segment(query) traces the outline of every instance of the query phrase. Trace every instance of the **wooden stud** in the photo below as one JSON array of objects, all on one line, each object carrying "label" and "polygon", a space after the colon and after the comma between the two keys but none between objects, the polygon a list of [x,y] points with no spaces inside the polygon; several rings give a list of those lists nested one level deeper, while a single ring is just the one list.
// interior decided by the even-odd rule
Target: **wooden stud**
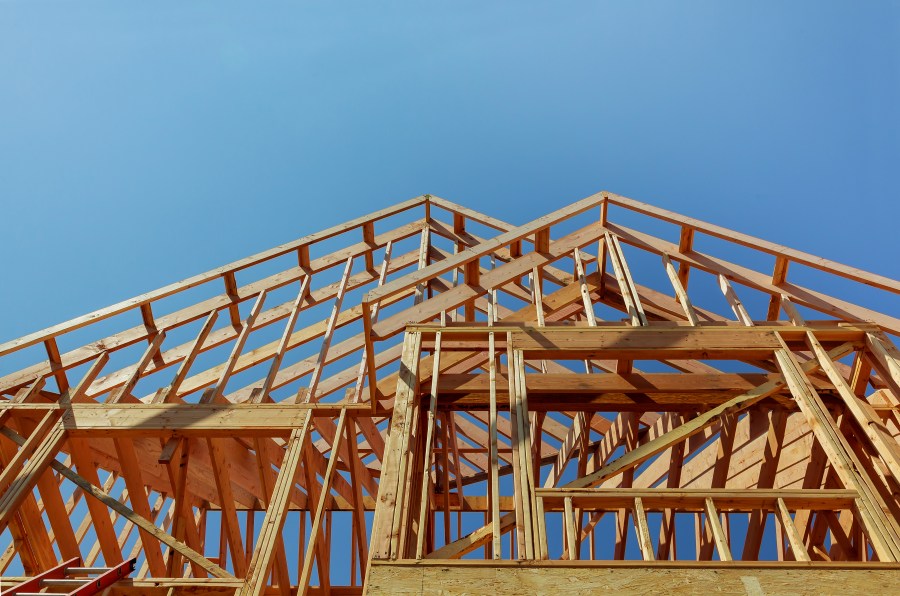
[{"label": "wooden stud", "polygon": [[[492,331],[488,337],[488,360],[490,391],[489,414],[489,451],[490,455],[489,482],[489,493],[491,505],[490,517],[492,530],[492,556],[495,560],[501,558],[502,554],[500,538],[501,536],[499,494],[498,432],[497,428],[498,420],[496,380],[496,359],[495,336]],[[488,293],[488,326],[493,325],[494,313],[494,302]]]},{"label": "wooden stud", "polygon": [[645,561],[651,561],[655,560],[653,545],[650,536],[646,514],[643,505],[642,498],[638,497],[634,499],[634,515],[639,547]]},{"label": "wooden stud", "polygon": [[[428,510],[428,499],[431,480],[431,474],[435,428],[437,411],[438,388],[438,382],[440,370],[440,353],[441,335],[439,331],[435,337],[435,348],[433,358],[432,380],[429,396],[429,406],[427,412],[427,421],[425,437],[425,451],[423,457],[422,483],[420,489],[420,506],[416,552],[416,558],[421,559],[424,554],[426,532],[424,531]],[[445,520],[449,522],[448,517],[445,512]],[[446,441],[444,445],[446,455]]]},{"label": "wooden stud", "polygon": [[569,496],[564,499],[565,508],[564,515],[564,523],[566,543],[566,547],[570,560],[575,560],[579,558],[578,547],[578,543],[576,539],[574,513],[573,514],[572,500]]},{"label": "wooden stud", "polygon": [[715,542],[715,546],[721,561],[733,561],[728,541],[719,518],[719,514],[715,507],[713,500],[707,497],[705,500],[705,512],[707,520]]},{"label": "wooden stud", "polygon": [[780,524],[787,538],[790,545],[792,553],[796,561],[809,562],[810,558],[803,540],[783,499],[779,498],[777,501],[777,513]]}]

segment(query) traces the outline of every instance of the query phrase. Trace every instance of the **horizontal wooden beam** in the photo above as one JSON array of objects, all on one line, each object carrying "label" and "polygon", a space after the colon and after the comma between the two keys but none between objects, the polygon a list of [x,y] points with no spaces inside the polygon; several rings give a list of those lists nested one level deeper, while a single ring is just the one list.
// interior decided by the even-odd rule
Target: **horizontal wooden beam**
[{"label": "horizontal wooden beam", "polygon": [[748,360],[769,358],[780,345],[773,332],[754,328],[738,329],[722,328],[710,329],[697,327],[669,328],[579,328],[575,330],[565,330],[553,328],[512,335],[513,349],[523,350],[528,358],[562,359],[607,358],[611,357],[630,359],[735,359]]},{"label": "horizontal wooden beam", "polygon": [[538,488],[535,495],[544,500],[545,505],[559,507],[565,498],[571,498],[574,505],[585,509],[608,511],[632,507],[635,499],[640,497],[645,508],[651,510],[674,509],[680,511],[701,512],[705,510],[705,498],[711,498],[719,511],[744,511],[763,510],[776,511],[779,497],[793,509],[812,510],[834,510],[851,508],[858,494],[852,490],[802,489],[786,490],[740,489],[636,489],[598,488],[592,489]]},{"label": "horizontal wooden beam", "polygon": [[[740,394],[766,382],[780,380],[779,374],[748,373],[742,374],[664,373],[598,374],[537,373],[525,375],[530,411],[698,411],[719,405]],[[489,402],[489,379],[486,373],[440,375],[438,387],[438,408],[443,409],[486,409]],[[827,382],[815,379],[814,383],[827,404],[839,399],[835,389]],[[793,410],[797,407],[786,387],[769,398],[782,407]],[[498,375],[497,399],[508,399],[505,375]]]},{"label": "horizontal wooden beam", "polygon": [[[746,391],[768,381],[780,379],[780,375],[773,373],[634,373],[627,374],[538,373],[526,375],[526,385],[530,402],[536,395],[577,394],[588,396],[605,393],[648,394],[694,394],[703,395],[725,391]],[[440,376],[437,389],[439,396],[485,394],[489,392],[489,379],[486,373],[468,373],[464,374],[444,374]],[[497,378],[498,383],[507,381],[505,375],[499,374]],[[819,388],[831,386],[826,382],[820,382]],[[498,386],[498,395],[503,394]]]},{"label": "horizontal wooden beam", "polygon": [[63,407],[53,404],[0,405],[0,412],[10,408],[15,416],[38,416],[50,409],[62,408],[66,410],[65,427],[71,436],[85,435],[93,437],[132,436],[155,436],[175,432],[182,436],[223,437],[246,436],[286,436],[301,425],[307,411],[312,411],[316,417],[336,417],[344,410],[360,412],[369,412],[369,404],[329,404],[325,403],[303,404],[126,404],[103,404],[83,403]]}]

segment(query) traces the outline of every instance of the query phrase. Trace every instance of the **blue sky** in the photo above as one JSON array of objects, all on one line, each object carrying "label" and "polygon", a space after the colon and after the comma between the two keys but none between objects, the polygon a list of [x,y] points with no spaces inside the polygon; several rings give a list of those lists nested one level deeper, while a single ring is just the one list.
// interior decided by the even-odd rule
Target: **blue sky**
[{"label": "blue sky", "polygon": [[520,223],[603,188],[898,278],[895,229],[900,168],[900,6],[897,2],[611,3],[299,3],[167,2],[159,4],[84,2],[1,2],[0,7],[0,201],[3,229],[0,341],[18,336],[418,194],[432,193]]}]

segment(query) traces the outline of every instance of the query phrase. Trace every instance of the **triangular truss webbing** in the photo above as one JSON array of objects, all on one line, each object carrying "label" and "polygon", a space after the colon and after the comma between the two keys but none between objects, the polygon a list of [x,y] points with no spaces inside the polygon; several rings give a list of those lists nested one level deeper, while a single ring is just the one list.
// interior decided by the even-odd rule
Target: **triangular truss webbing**
[{"label": "triangular truss webbing", "polygon": [[[262,594],[267,590],[360,592],[369,572],[405,562],[510,561],[691,562],[763,561],[843,566],[888,564],[900,560],[900,447],[900,356],[894,344],[900,321],[889,313],[899,282],[604,192],[517,227],[428,194],[0,346],[0,464],[0,570],[11,578],[36,575],[74,557],[109,568],[136,557],[135,578],[118,582],[148,593],[185,588],[194,580],[223,593]],[[375,591],[385,576],[369,577]]]}]

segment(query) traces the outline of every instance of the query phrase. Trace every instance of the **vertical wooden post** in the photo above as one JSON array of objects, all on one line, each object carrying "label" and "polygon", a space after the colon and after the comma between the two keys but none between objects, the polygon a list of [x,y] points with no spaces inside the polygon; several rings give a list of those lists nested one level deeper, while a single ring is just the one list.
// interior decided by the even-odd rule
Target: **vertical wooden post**
[{"label": "vertical wooden post", "polygon": [[393,414],[390,421],[388,438],[386,444],[376,508],[372,526],[372,535],[367,569],[371,571],[371,560],[396,558],[396,547],[399,537],[399,515],[398,506],[403,502],[405,483],[405,468],[407,457],[407,451],[412,423],[411,417],[418,387],[418,373],[421,345],[421,332],[412,331],[405,334]]}]

